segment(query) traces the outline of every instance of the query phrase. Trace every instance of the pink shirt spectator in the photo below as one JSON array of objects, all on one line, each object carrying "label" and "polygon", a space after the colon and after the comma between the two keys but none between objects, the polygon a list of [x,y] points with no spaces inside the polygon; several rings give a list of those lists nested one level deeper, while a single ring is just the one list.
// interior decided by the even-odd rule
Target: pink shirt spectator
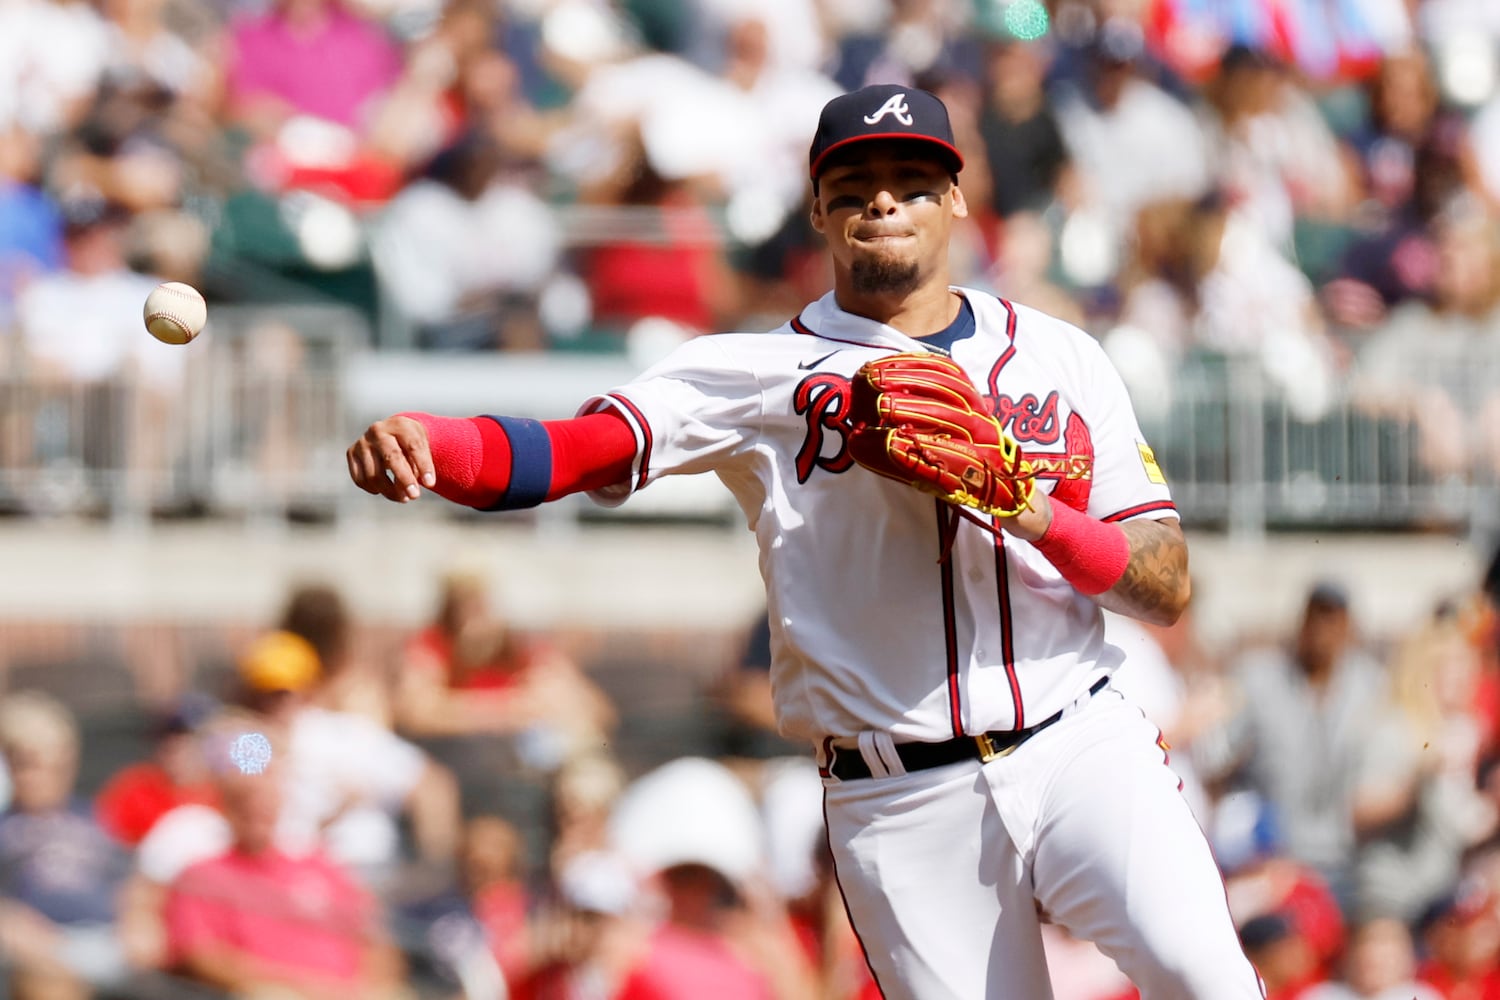
[{"label": "pink shirt spectator", "polygon": [[171,885],[165,915],[169,944],[175,957],[203,950],[223,949],[247,955],[281,971],[304,972],[319,979],[357,986],[362,982],[361,960],[370,936],[373,905],[367,894],[339,866],[319,855],[293,857],[272,849],[254,857],[235,850],[190,867]]},{"label": "pink shirt spectator", "polygon": [[229,82],[231,97],[237,105],[265,96],[279,98],[297,111],[351,127],[359,126],[370,102],[392,87],[402,69],[399,50],[379,28],[345,11],[338,3],[331,3],[323,14],[321,26],[301,27],[291,25],[279,7],[261,17],[239,22],[233,32],[234,57]]},{"label": "pink shirt spectator", "polygon": [[735,954],[721,938],[666,923],[656,931],[646,954],[630,974],[614,1000],[701,1000],[706,996],[717,1000],[772,1000],[773,994],[768,982]]}]

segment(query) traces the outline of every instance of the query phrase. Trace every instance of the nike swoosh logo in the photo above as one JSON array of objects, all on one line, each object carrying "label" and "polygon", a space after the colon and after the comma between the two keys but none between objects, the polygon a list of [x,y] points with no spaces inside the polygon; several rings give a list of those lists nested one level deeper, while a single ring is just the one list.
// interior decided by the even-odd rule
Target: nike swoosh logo
[{"label": "nike swoosh logo", "polygon": [[835,354],[840,353],[840,349],[836,349],[810,362],[802,362],[797,365],[797,369],[806,371],[811,370]]}]

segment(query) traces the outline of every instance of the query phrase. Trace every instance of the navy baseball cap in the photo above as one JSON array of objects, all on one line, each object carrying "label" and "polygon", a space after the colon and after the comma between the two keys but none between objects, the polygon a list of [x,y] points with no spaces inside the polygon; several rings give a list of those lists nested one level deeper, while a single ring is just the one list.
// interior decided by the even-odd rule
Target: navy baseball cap
[{"label": "navy baseball cap", "polygon": [[872,140],[911,139],[930,144],[935,155],[955,174],[963,168],[963,159],[956,146],[947,108],[938,97],[927,91],[901,85],[881,84],[866,87],[830,100],[823,108],[809,154],[810,177],[816,180],[831,154],[852,144]]}]

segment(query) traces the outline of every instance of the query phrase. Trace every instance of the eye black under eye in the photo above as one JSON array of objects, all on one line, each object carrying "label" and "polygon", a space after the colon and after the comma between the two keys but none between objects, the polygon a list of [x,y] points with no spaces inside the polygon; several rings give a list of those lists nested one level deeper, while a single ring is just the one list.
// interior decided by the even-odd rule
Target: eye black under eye
[{"label": "eye black under eye", "polygon": [[863,210],[864,200],[855,195],[849,194],[831,198],[826,208],[830,211],[837,211],[848,209]]}]

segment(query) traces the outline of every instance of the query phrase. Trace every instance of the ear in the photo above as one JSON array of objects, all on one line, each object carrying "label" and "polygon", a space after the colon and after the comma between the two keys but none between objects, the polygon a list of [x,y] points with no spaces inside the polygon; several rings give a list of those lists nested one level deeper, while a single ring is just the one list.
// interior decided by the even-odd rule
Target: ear
[{"label": "ear", "polygon": [[815,231],[821,234],[825,232],[825,226],[826,218],[820,197],[814,195],[809,213],[809,221]]},{"label": "ear", "polygon": [[953,218],[965,218],[969,215],[966,200],[961,189],[956,182],[951,188],[951,192],[953,204]]}]

